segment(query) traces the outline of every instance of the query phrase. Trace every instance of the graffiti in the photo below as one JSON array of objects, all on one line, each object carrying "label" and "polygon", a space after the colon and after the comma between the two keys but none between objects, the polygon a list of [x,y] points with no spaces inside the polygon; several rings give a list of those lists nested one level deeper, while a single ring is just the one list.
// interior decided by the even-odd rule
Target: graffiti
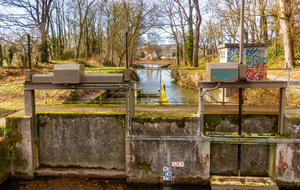
[{"label": "graffiti", "polygon": [[234,71],[227,70],[229,69],[222,69],[220,70],[212,70],[213,72],[213,79],[224,81],[225,81],[235,78],[237,74],[236,71],[232,70]]},{"label": "graffiti", "polygon": [[[267,62],[268,58],[263,56],[265,55],[264,51],[256,48],[248,48],[243,51],[244,53],[243,61],[247,66],[247,68],[251,68],[252,69],[247,69],[246,76],[248,80],[256,81],[261,80],[267,78],[267,71],[259,69],[267,69]],[[231,48],[228,53],[228,62],[232,62],[237,63],[239,62],[239,52],[237,48]]]}]

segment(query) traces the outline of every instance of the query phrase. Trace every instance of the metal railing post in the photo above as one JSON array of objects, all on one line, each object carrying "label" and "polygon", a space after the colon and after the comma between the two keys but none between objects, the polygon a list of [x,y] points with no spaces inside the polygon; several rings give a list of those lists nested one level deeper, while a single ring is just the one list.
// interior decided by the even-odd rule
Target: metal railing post
[{"label": "metal railing post", "polygon": [[162,91],[161,86],[161,74],[162,70],[160,70],[160,87],[159,85],[160,93],[160,105],[162,101],[161,94],[161,89]]},{"label": "metal railing post", "polygon": [[289,99],[290,87],[289,82],[290,84],[290,75],[291,69],[288,70],[288,75],[287,88],[287,106],[289,103]]},{"label": "metal railing post", "polygon": [[[44,94],[45,104],[47,104],[47,91],[45,89]],[[46,71],[44,69],[43,71],[44,75]]]}]

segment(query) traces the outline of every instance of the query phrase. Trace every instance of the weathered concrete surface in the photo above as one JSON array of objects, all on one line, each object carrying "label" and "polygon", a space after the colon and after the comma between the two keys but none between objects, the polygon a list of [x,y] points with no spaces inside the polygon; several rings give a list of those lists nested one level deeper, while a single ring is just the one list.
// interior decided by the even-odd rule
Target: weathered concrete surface
[{"label": "weathered concrete surface", "polygon": [[39,152],[39,156],[40,166],[55,167],[61,168],[62,167],[76,167],[106,169],[112,169],[125,170],[125,140],[124,131],[125,127],[124,120],[124,115],[117,114],[113,115],[89,114],[38,114]]},{"label": "weathered concrete surface", "polygon": [[126,177],[125,173],[126,174],[124,170],[111,170],[91,169],[87,169],[63,168],[38,168],[35,173],[36,173],[36,176],[43,177],[70,177],[89,178],[95,178],[114,179],[125,179]]},{"label": "weathered concrete surface", "polygon": [[[208,142],[151,140],[130,140],[125,148],[125,115],[108,112],[104,114],[81,113],[83,114],[49,112],[51,113],[39,113],[37,117],[39,166],[58,168],[64,167],[69,168],[79,167],[83,169],[109,169],[126,170],[127,179],[132,182],[163,183],[163,166],[171,166],[171,162],[184,162],[185,167],[172,169],[172,183],[192,183],[203,184],[208,183],[209,174],[226,175],[235,175],[237,168],[237,145],[219,144],[212,144]],[[129,131],[131,135],[152,137],[167,136],[175,136],[186,137],[199,135],[199,119],[186,117],[179,114],[178,117],[168,117],[164,116],[146,117],[139,116],[132,118],[132,125]],[[34,170],[34,161],[30,161],[34,154],[34,149],[30,146],[35,138],[29,134],[31,118],[8,118],[7,123],[12,132],[10,136],[13,148],[12,161],[13,165],[12,170],[14,175],[33,176]],[[279,144],[276,150],[275,173],[276,179],[285,182],[299,182],[299,148],[297,144],[291,145]],[[268,176],[269,167],[270,149],[268,145],[242,145],[242,175],[253,176]],[[243,132],[277,132],[277,115],[265,116],[261,115],[251,116],[245,115],[243,119]],[[237,115],[210,115],[206,114],[205,119],[205,131],[227,132],[235,131],[237,124]],[[300,138],[300,124],[299,119],[286,119],[286,132],[291,134],[290,138]]]},{"label": "weathered concrete surface", "polygon": [[[276,133],[278,128],[277,124],[278,120],[278,117],[274,115],[243,115],[242,118],[242,132],[251,133]],[[237,132],[238,130],[238,115],[224,115],[210,114],[204,116],[205,126],[208,131],[221,132]]]},{"label": "weathered concrete surface", "polygon": [[7,139],[3,138],[5,137],[0,137],[0,184],[1,184],[8,178],[9,174],[9,169],[10,161],[7,157],[6,159],[6,149],[9,148],[8,145]]},{"label": "weathered concrete surface", "polygon": [[279,190],[279,189],[274,180],[270,178],[266,177],[247,177],[227,176],[229,177],[223,176],[211,176],[210,181],[211,189],[214,190]]},{"label": "weathered concrete surface", "polygon": [[[299,186],[300,184],[300,144],[278,144],[276,150],[276,162],[275,167],[276,179],[279,180],[283,182],[291,182],[298,183]],[[290,119],[286,119],[285,122],[285,133],[290,136],[287,138],[295,139],[299,139],[300,137],[300,119],[298,118],[292,118]],[[282,184],[285,185],[284,183]]]},{"label": "weathered concrete surface", "polygon": [[7,137],[12,148],[12,157],[10,170],[12,178],[13,177],[32,179],[34,178],[34,171],[36,167],[35,162],[35,156],[34,137],[32,127],[32,118],[27,116],[20,117],[22,118],[8,117],[6,119],[6,124],[8,129],[10,129],[10,133]]},{"label": "weathered concrete surface", "polygon": [[[268,171],[269,165],[268,161],[269,155],[269,146],[263,145],[242,145],[241,149],[242,153],[241,161],[241,174],[247,176],[268,176]],[[211,174],[216,175],[237,175],[237,153],[238,155],[237,145],[221,144],[211,144]],[[259,115],[257,116],[243,115],[242,124],[242,132],[251,133],[268,133],[277,131],[277,116],[269,116]],[[222,132],[238,132],[238,115],[205,115],[204,118],[205,124],[205,128],[207,131]]]},{"label": "weathered concrete surface", "polygon": [[[246,176],[268,176],[269,162],[268,164],[269,150],[269,146],[265,145],[241,145],[241,175]],[[237,161],[238,163],[237,156],[238,154],[237,145],[221,144],[211,144],[211,154],[210,163],[211,167],[210,167],[212,175],[224,175],[228,176],[233,175],[237,175]]]},{"label": "weathered concrete surface", "polygon": [[[128,182],[159,183],[163,183],[163,167],[167,166],[171,167],[173,162],[184,162],[184,167],[172,168],[172,183],[208,184],[209,175],[209,156],[210,158],[209,150],[210,142],[174,141],[150,141],[141,140],[137,141],[130,141],[129,150],[128,155],[132,159],[128,159],[126,173]],[[196,136],[197,134],[199,119],[187,119],[182,123],[182,118],[178,118],[176,119],[163,119],[158,122],[157,120],[141,119],[133,119],[132,123],[132,128],[130,132],[132,135],[157,137],[158,136]]]}]

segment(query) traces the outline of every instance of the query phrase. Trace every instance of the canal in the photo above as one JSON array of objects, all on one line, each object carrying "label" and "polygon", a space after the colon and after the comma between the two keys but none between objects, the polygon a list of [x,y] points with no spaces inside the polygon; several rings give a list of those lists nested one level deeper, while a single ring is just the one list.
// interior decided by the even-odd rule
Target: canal
[{"label": "canal", "polygon": [[[137,84],[135,88],[138,92],[140,96],[136,98],[135,104],[149,105],[153,105],[160,104],[160,85],[163,84],[165,85],[165,89],[168,105],[198,104],[199,96],[199,91],[186,87],[178,85],[175,80],[171,76],[171,70],[159,70],[160,65],[152,64],[141,64],[146,68],[136,69],[135,71],[138,76],[140,80]],[[124,103],[124,97],[116,96],[108,100],[107,104],[120,104]],[[122,94],[126,94],[123,91]]]},{"label": "canal", "polygon": [[[136,70],[137,74],[141,80],[137,85],[138,89],[140,89],[142,93],[147,94],[159,94],[160,84],[164,84],[167,98],[169,105],[188,104],[197,104],[199,99],[199,95],[198,91],[187,87],[179,86],[176,82],[171,76],[171,70],[154,70],[160,67],[160,65],[148,64],[144,64],[145,70]],[[149,98],[139,98],[139,103],[145,103],[149,101]],[[154,100],[151,102],[157,102],[160,100],[159,97],[150,97]]]},{"label": "canal", "polygon": [[79,178],[36,178],[35,180],[31,181],[12,179],[8,180],[0,186],[1,190],[50,190],[76,190],[74,189],[81,190],[208,190],[212,189],[208,186],[190,185],[177,185],[147,184],[138,184],[128,183],[124,180],[99,179]]}]

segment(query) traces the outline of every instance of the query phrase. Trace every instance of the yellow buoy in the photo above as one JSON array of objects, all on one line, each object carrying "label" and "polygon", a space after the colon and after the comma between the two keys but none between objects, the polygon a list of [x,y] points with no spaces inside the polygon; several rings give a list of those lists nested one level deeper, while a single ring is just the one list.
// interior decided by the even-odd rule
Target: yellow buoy
[{"label": "yellow buoy", "polygon": [[168,103],[165,90],[165,84],[161,84],[161,99],[162,105],[168,105]]}]

